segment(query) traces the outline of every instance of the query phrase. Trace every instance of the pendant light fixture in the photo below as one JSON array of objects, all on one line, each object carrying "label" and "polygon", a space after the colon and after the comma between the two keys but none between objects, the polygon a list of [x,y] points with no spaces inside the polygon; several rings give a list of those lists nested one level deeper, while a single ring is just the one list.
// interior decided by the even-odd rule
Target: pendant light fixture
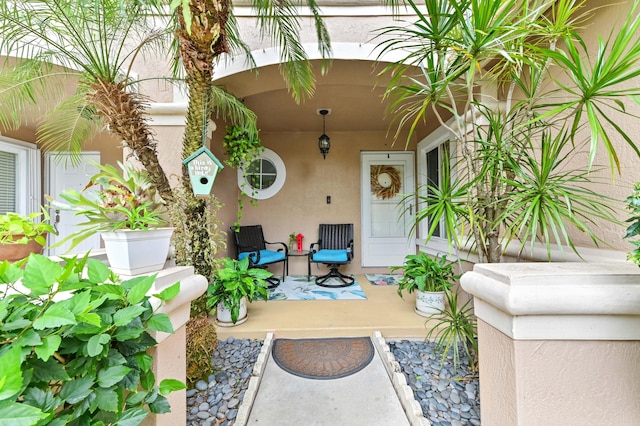
[{"label": "pendant light fixture", "polygon": [[321,154],[325,160],[326,156],[329,152],[330,146],[330,138],[326,135],[325,130],[325,121],[326,117],[331,111],[327,109],[318,109],[318,114],[322,115],[323,119],[323,132],[318,141],[318,146]]}]

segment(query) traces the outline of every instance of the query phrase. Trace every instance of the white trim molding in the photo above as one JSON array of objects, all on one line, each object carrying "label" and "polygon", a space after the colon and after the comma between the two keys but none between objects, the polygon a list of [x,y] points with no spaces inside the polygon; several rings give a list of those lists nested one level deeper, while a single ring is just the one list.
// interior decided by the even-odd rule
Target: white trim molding
[{"label": "white trim molding", "polygon": [[640,340],[640,268],[631,262],[595,263],[558,262],[554,263],[525,263],[475,264],[473,271],[465,273],[461,279],[462,288],[474,296],[475,313],[478,318],[515,340]]}]

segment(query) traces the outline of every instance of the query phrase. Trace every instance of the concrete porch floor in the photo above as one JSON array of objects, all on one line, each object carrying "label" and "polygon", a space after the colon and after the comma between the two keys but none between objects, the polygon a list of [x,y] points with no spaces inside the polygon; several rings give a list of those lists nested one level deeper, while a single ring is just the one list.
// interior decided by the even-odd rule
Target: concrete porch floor
[{"label": "concrete porch floor", "polygon": [[276,338],[337,337],[371,336],[375,330],[380,331],[385,338],[424,338],[427,331],[425,327],[426,318],[418,315],[414,312],[415,302],[415,294],[404,294],[404,300],[397,295],[397,286],[373,286],[363,274],[356,274],[356,280],[367,296],[367,300],[352,300],[272,301],[251,303],[248,308],[248,319],[245,323],[231,327],[216,327],[219,340],[223,340],[228,337],[241,338],[263,339],[268,332],[273,332]]}]

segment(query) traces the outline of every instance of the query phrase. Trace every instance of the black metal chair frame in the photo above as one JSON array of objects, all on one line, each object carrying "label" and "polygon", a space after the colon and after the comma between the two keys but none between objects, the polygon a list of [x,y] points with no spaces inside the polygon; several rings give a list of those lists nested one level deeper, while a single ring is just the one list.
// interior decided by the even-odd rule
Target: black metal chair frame
[{"label": "black metal chair frame", "polygon": [[[354,229],[353,224],[319,224],[319,238],[317,242],[311,244],[308,259],[308,276],[311,276],[311,263],[322,263],[327,265],[330,270],[328,274],[316,277],[315,281],[317,285],[332,288],[347,287],[354,284],[355,280],[354,276],[342,274],[339,270],[340,266],[350,263],[354,255],[354,240],[353,242]],[[329,263],[313,260],[314,254],[323,249],[336,250],[346,250],[347,256],[347,260],[344,262]],[[344,284],[330,285],[325,282],[330,278],[336,278]]]},{"label": "black metal chair frame", "polygon": [[[249,266],[252,267],[266,269],[268,265],[283,262],[283,271],[282,280],[284,281],[288,265],[288,250],[287,245],[283,242],[270,242],[265,240],[261,225],[248,225],[237,227],[234,226],[230,228],[233,235],[233,240],[237,259],[241,253],[249,252],[255,254],[255,261],[253,255],[249,255]],[[260,264],[260,250],[267,250],[267,245],[282,245],[283,248],[279,248],[275,251],[283,251],[285,256],[284,259],[268,263]],[[276,288],[280,283],[280,279],[274,276],[265,280],[269,283],[268,289]]]}]

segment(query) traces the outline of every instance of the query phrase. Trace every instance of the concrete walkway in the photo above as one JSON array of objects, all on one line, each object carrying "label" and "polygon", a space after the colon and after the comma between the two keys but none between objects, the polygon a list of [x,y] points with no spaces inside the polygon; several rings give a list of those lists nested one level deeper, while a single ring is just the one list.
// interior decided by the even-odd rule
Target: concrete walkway
[{"label": "concrete walkway", "polygon": [[420,406],[413,398],[413,393],[407,385],[399,366],[394,360],[384,339],[378,331],[372,337],[375,349],[374,357],[370,364],[362,370],[350,376],[331,380],[317,380],[302,378],[291,374],[281,369],[270,356],[274,336],[271,332],[266,337],[242,404],[234,425],[295,426],[359,426],[370,425],[381,426],[430,425],[429,421],[423,417]]}]

